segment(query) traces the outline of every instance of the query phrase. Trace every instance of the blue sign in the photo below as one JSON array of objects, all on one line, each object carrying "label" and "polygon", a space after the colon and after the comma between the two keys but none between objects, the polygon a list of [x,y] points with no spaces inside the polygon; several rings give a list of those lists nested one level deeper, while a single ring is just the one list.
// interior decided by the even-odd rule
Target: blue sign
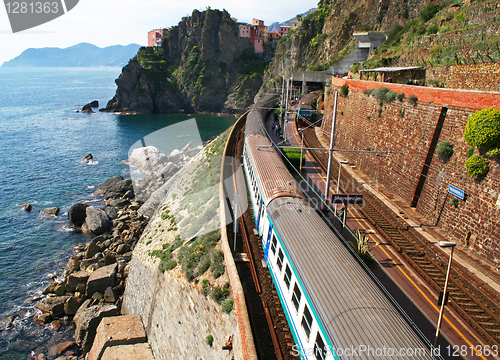
[{"label": "blue sign", "polygon": [[363,202],[363,195],[357,194],[332,194],[332,204],[362,204]]},{"label": "blue sign", "polygon": [[450,184],[448,190],[451,194],[456,196],[462,200],[464,200],[465,196],[465,194],[463,190],[458,189],[458,188],[451,185]]}]

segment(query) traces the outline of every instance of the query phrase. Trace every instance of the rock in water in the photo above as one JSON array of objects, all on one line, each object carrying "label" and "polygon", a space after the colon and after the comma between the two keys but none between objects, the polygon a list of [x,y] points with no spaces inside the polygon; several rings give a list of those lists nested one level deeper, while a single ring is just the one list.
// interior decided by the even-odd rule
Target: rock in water
[{"label": "rock in water", "polygon": [[60,210],[58,207],[52,207],[50,208],[41,210],[41,214],[42,213],[49,215],[57,216],[59,214]]},{"label": "rock in water", "polygon": [[71,226],[75,227],[76,228],[81,228],[81,226],[85,223],[86,215],[86,210],[88,206],[87,204],[80,203],[76,203],[78,204],[73,205],[68,212],[68,218]]},{"label": "rock in water", "polygon": [[85,222],[90,233],[94,235],[100,235],[106,232],[110,228],[111,222],[109,216],[103,210],[90,206],[86,208],[86,217]]},{"label": "rock in water", "polygon": [[28,212],[32,212],[30,211],[34,208],[33,207],[32,205],[28,203],[28,204],[23,205],[22,209]]},{"label": "rock in water", "polygon": [[94,111],[93,111],[91,106],[89,105],[91,104],[88,104],[84,105],[81,111],[83,113],[94,113]]},{"label": "rock in water", "polygon": [[88,162],[93,159],[93,155],[89,153],[89,154],[84,157],[83,160],[87,162]]},{"label": "rock in water", "polygon": [[107,180],[98,186],[97,192],[101,194],[104,194],[107,190],[107,189],[118,181],[123,180],[125,179],[121,176],[115,176]]},{"label": "rock in water", "polygon": [[88,104],[93,108],[99,107],[99,102],[96,100],[93,101]]},{"label": "rock in water", "polygon": [[115,287],[115,282],[117,270],[117,263],[96,269],[96,271],[92,272],[87,282],[86,293],[88,297],[92,296],[95,292],[104,293],[108,287]]}]

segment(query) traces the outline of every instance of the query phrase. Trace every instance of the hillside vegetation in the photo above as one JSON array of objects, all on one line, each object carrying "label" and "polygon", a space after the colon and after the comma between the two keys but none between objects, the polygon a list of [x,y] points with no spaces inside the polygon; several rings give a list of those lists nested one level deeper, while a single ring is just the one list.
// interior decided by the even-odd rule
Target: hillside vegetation
[{"label": "hillside vegetation", "polygon": [[[325,70],[354,50],[355,40],[352,34],[359,31],[385,31],[388,35],[388,39],[384,45],[377,49],[363,65],[364,69],[382,66],[408,66],[415,65],[440,66],[471,63],[500,61],[500,5],[494,0],[459,1],[369,0],[356,1],[352,0],[321,0],[318,4],[318,9],[302,19],[302,27],[289,31],[288,35],[280,40],[276,50],[276,55],[264,77],[263,91],[267,91],[280,84],[282,75],[288,77],[295,72],[306,70]],[[360,69],[359,65],[354,67],[354,71]]]}]

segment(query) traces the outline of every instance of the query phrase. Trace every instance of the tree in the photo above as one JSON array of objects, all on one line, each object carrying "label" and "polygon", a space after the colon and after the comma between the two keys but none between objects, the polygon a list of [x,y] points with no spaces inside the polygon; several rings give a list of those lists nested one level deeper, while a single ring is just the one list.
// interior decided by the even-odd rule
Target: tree
[{"label": "tree", "polygon": [[492,149],[500,147],[500,110],[492,108],[487,108],[474,113],[468,120],[465,128],[464,137],[465,140],[469,145],[485,149]]}]

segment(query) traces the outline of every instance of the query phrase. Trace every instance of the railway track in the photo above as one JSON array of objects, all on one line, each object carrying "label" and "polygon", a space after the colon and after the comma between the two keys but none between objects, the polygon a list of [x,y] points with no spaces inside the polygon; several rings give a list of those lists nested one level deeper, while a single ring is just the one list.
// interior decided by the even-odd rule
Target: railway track
[{"label": "railway track", "polygon": [[[406,225],[383,204],[376,199],[372,194],[366,191],[363,194],[365,203],[363,208],[357,208],[361,213],[377,230],[404,258],[425,280],[438,294],[444,287],[447,265],[447,259],[443,259],[441,255],[429,246],[428,242],[420,236],[417,232]],[[479,289],[480,285],[476,284],[473,279],[467,277],[462,269],[453,267],[449,284],[449,304],[491,345],[500,346],[500,305],[494,300]],[[348,184],[346,188],[340,187],[344,193],[354,193],[363,188],[357,180],[342,172],[341,184]],[[310,128],[304,131],[304,142],[306,147],[313,148],[322,148],[321,142],[317,139],[314,129]],[[309,151],[326,174],[328,160],[328,152],[320,150]],[[339,164],[334,160],[332,172],[337,174]]]},{"label": "railway track", "polygon": [[[253,231],[255,227],[251,205],[246,212],[239,217],[239,230],[237,234],[237,245],[235,257],[240,257],[239,251],[245,255],[245,260],[239,262],[237,266],[241,281],[244,285],[250,320],[253,329],[254,339],[259,358],[263,359],[292,360],[291,352],[294,342],[278,296],[269,273],[261,264],[264,258],[261,241]],[[241,159],[243,143],[242,143],[244,127],[234,132],[234,137],[229,139],[228,152],[225,156],[233,159],[231,165],[232,175],[236,174],[235,159]],[[233,224],[227,226],[229,239],[233,239]],[[250,199],[245,185],[245,195],[249,205]],[[234,183],[235,189],[238,189],[235,178]]]}]

